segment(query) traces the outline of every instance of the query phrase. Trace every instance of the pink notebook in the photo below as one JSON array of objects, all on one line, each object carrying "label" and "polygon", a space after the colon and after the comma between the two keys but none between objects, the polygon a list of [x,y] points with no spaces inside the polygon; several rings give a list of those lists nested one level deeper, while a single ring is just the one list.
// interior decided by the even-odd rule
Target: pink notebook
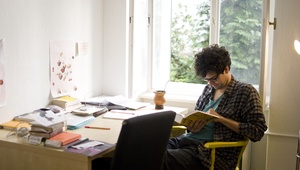
[{"label": "pink notebook", "polygon": [[63,132],[55,136],[50,138],[50,140],[60,141],[62,145],[65,145],[77,140],[80,138],[81,138],[81,134],[79,134],[68,132]]}]

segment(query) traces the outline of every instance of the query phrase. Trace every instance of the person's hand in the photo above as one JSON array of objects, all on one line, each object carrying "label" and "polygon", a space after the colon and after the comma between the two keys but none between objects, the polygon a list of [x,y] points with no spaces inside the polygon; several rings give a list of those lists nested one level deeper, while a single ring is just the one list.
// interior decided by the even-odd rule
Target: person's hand
[{"label": "person's hand", "polygon": [[191,132],[197,132],[201,130],[206,124],[207,122],[205,120],[199,119],[197,120],[196,120],[190,123],[189,127],[188,125],[188,130]]},{"label": "person's hand", "polygon": [[219,117],[221,117],[219,118],[214,118],[213,121],[218,122],[218,119],[220,119],[222,116],[217,113],[214,109],[209,109],[207,112],[207,113],[218,116]]},{"label": "person's hand", "polygon": [[216,122],[220,123],[224,125],[230,129],[236,132],[236,133],[240,133],[239,128],[239,122],[236,121],[229,118],[224,117],[219,114],[214,110],[213,109],[209,109],[208,112],[210,114],[212,114],[217,116],[220,118],[214,118],[213,121]]}]

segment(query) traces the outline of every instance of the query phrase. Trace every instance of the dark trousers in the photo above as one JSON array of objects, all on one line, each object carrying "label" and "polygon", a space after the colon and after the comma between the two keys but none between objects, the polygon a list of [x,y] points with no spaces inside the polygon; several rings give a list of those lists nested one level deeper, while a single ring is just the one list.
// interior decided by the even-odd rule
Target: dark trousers
[{"label": "dark trousers", "polygon": [[196,141],[190,140],[186,138],[178,137],[176,138],[171,138],[169,141],[165,155],[162,170],[208,170],[208,168],[204,167],[201,162],[197,156],[199,152],[198,149],[198,144],[200,144]]},{"label": "dark trousers", "polygon": [[[198,144],[200,144],[196,141],[191,140],[184,138],[179,137],[175,138],[171,138],[169,141],[166,152],[165,153],[162,170],[208,170],[208,168],[204,167],[201,162],[197,156],[199,152],[198,151]],[[112,158],[110,157],[105,157],[103,158],[98,158],[92,161],[92,170],[110,170]]]}]

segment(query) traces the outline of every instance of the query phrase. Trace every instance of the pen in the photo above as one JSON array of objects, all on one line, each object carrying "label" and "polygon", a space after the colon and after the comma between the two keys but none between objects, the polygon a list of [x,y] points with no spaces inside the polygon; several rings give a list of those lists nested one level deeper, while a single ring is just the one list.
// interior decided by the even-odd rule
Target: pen
[{"label": "pen", "polygon": [[89,126],[85,126],[85,128],[96,129],[106,130],[110,130],[110,128],[101,127]]}]

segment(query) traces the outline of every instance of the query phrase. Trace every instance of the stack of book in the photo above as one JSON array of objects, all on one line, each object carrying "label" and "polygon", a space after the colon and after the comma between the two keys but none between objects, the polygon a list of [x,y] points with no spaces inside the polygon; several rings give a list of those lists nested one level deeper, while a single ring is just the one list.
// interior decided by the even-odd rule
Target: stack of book
[{"label": "stack of book", "polygon": [[77,109],[83,106],[80,101],[80,100],[74,97],[68,96],[63,96],[53,99],[52,104],[60,107],[64,109],[68,112],[73,110],[76,109]]},{"label": "stack of book", "polygon": [[48,139],[63,132],[64,130],[64,122],[60,122],[49,126],[44,126],[40,124],[36,124],[33,122],[31,122],[31,130],[29,132],[30,135],[33,136],[41,137],[47,139]]},{"label": "stack of book", "polygon": [[63,132],[65,129],[65,119],[62,115],[58,115],[48,109],[39,109],[34,111],[27,115],[28,114],[26,114],[22,116],[15,117],[15,119],[19,119],[28,120],[30,121],[28,122],[31,126],[30,131],[29,130],[30,137],[38,137],[39,139],[44,138],[44,139],[48,139],[58,134]]}]

